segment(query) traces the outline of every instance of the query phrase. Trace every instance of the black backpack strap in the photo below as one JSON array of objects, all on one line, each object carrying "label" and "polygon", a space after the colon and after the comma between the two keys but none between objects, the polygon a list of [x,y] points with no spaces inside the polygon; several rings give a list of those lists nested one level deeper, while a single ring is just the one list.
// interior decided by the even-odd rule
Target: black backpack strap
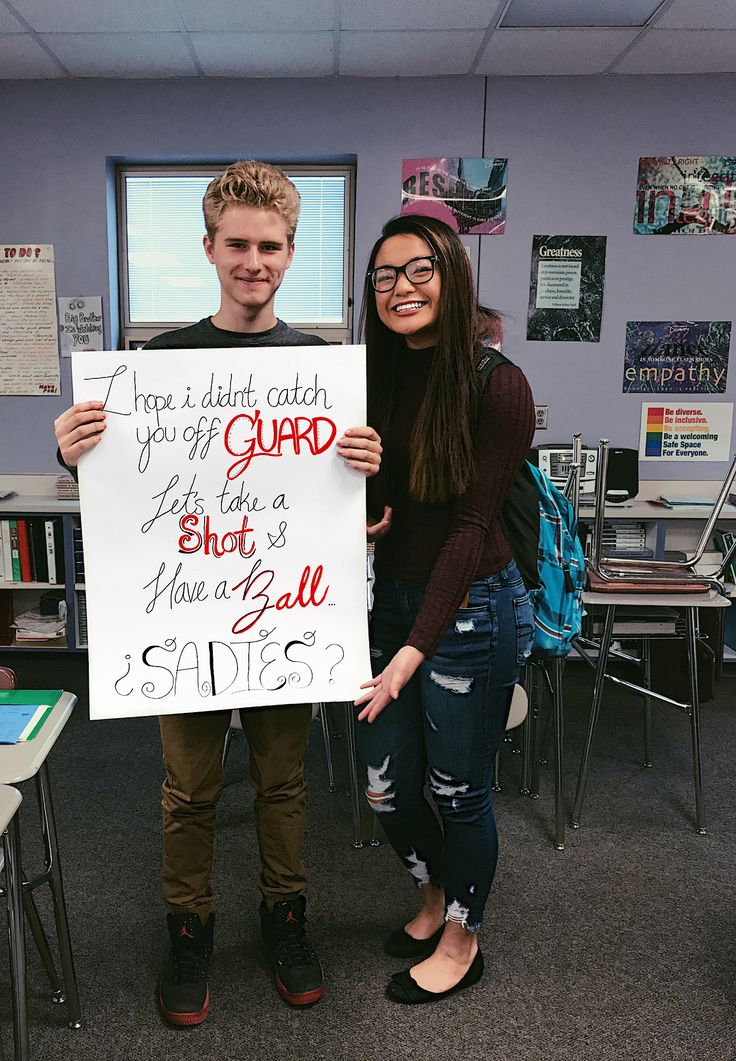
[{"label": "black backpack strap", "polygon": [[477,352],[477,356],[475,368],[479,375],[480,388],[483,389],[491,373],[498,367],[503,364],[513,364],[513,362],[493,346],[491,340],[483,340],[479,345],[480,349]]}]

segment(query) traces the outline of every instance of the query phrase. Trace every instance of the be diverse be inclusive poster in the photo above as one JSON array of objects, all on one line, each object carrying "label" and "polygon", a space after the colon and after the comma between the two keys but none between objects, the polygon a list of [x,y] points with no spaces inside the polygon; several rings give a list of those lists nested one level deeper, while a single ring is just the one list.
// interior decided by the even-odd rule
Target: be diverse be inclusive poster
[{"label": "be diverse be inclusive poster", "polygon": [[660,402],[655,404],[645,403],[642,407],[639,456],[641,461],[668,461],[675,460],[699,463],[707,461],[728,461],[730,457],[731,429],[733,416],[733,403],[710,403],[684,402],[680,404],[667,404]]},{"label": "be diverse be inclusive poster", "polygon": [[351,699],[370,676],[366,600],[365,480],[338,458],[335,444],[346,428],[365,423],[365,358],[363,346],[277,348],[273,349],[79,353],[72,356],[75,401],[104,400],[107,425],[101,444],[83,456],[79,466],[80,499],[84,531],[89,646],[91,718],[109,718]]},{"label": "be diverse be inclusive poster", "polygon": [[694,322],[690,321],[641,322],[627,322],[623,382],[623,393],[723,393],[726,388],[731,330],[731,321]]},{"label": "be diverse be inclusive poster", "polygon": [[606,236],[535,235],[533,239],[529,305],[526,339],[536,341],[597,342],[600,338],[605,267]]},{"label": "be diverse be inclusive poster", "polygon": [[434,217],[445,222],[461,234],[502,234],[505,228],[506,206],[507,160],[494,158],[423,158],[402,160],[402,214],[417,213]]},{"label": "be diverse be inclusive poster", "polygon": [[736,234],[736,156],[672,156],[668,157],[642,157],[639,161],[634,226],[634,234]]}]

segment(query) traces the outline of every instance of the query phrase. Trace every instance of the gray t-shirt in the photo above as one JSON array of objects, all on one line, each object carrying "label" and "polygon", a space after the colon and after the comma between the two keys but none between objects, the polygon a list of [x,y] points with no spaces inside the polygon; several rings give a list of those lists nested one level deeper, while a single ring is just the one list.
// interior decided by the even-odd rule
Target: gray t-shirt
[{"label": "gray t-shirt", "polygon": [[147,342],[144,349],[182,349],[215,348],[328,345],[324,338],[294,330],[281,320],[277,320],[276,325],[267,331],[255,333],[242,333],[222,329],[214,325],[209,316],[190,326],[162,333]]}]

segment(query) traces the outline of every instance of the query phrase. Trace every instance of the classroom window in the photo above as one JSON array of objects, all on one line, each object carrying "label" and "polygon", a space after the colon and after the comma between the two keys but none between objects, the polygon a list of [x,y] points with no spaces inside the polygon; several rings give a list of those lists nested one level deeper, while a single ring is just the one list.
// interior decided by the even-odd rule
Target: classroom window
[{"label": "classroom window", "polygon": [[[207,184],[223,167],[120,167],[118,174],[119,265],[122,337],[124,346],[139,346],[158,332],[190,324],[215,312],[219,304],[219,288],[215,272],[201,248],[204,229],[201,203]],[[275,300],[275,313],[293,327],[317,334],[334,343],[352,342],[351,245],[353,169],[345,166],[282,166],[301,194],[302,204],[297,232],[295,256]]]}]

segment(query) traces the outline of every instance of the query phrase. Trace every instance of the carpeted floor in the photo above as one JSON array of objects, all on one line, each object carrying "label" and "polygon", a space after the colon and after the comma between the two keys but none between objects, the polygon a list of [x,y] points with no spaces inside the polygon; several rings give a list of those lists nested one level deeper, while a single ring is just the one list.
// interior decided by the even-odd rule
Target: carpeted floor
[{"label": "carpeted floor", "polygon": [[[63,1009],[52,1006],[37,956],[29,942],[29,985],[32,1057],[46,1061],[283,1061],[287,1059],[422,1059],[530,1061],[725,1061],[736,1058],[734,912],[736,853],[732,750],[736,743],[736,682],[727,673],[715,701],[703,707],[703,747],[709,832],[705,838],[694,833],[688,722],[673,710],[654,708],[654,769],[642,769],[640,702],[613,690],[607,691],[581,830],[569,833],[566,851],[556,852],[549,841],[553,806],[550,767],[542,769],[542,797],[535,802],[519,795],[519,758],[504,748],[501,791],[496,800],[502,856],[481,939],[488,969],[481,985],[444,1003],[418,1008],[396,1007],[383,997],[385,980],[399,965],[382,954],[380,939],[414,911],[415,893],[388,847],[352,849],[344,745],[338,736],[334,752],[341,782],[338,793],[328,793],[320,729],[315,724],[308,763],[311,786],[307,854],[312,877],[308,914],[326,973],[329,993],[315,1008],[294,1012],[279,1000],[258,948],[256,858],[243,737],[233,743],[219,818],[215,877],[218,922],[210,982],[211,1014],[201,1027],[177,1032],[160,1023],[153,993],[165,946],[164,912],[158,888],[160,751],[155,719],[89,723],[80,660],[65,659],[42,682],[80,692],[80,704],[50,760],[68,903],[85,1024],[79,1032],[67,1029]],[[590,696],[591,679],[579,664],[569,667],[566,682],[568,800],[572,792]],[[34,802],[30,789],[22,810],[25,867],[34,861]],[[12,1022],[7,977],[2,978],[0,1013],[8,1056]],[[12,658],[24,685],[32,684],[19,656]]]}]

